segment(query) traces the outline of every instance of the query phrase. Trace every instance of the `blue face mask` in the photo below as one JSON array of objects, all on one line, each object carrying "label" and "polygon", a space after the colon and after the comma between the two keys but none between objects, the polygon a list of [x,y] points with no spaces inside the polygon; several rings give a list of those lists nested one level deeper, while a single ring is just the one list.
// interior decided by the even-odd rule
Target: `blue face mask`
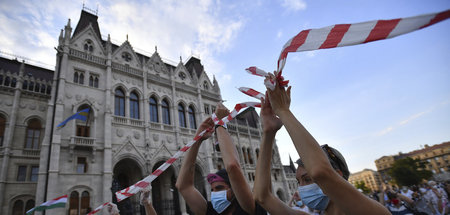
[{"label": "blue face mask", "polygon": [[303,201],[298,201],[296,202],[298,206],[298,207],[302,207],[303,205]]},{"label": "blue face mask", "polygon": [[298,191],[302,200],[303,203],[311,209],[322,210],[326,209],[327,206],[329,202],[329,199],[323,192],[317,184],[314,183],[309,185],[304,186],[300,186],[298,187]]},{"label": "blue face mask", "polygon": [[230,206],[231,202],[227,200],[227,192],[225,189],[224,191],[212,192],[211,193],[211,202],[213,207],[216,211],[216,212],[220,214],[221,213],[227,208]]}]

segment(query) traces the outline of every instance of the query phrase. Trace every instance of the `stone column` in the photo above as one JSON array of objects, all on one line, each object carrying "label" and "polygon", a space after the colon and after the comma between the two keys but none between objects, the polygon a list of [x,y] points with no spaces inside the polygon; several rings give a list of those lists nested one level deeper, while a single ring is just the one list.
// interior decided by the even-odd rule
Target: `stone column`
[{"label": "stone column", "polygon": [[[104,107],[102,108],[104,112],[104,135],[103,140],[104,144],[103,149],[103,174],[102,179],[103,183],[102,190],[103,198],[97,198],[98,205],[102,203],[99,201],[105,202],[112,201],[112,194],[110,189],[112,184],[112,121],[112,115],[113,111],[112,98],[112,85],[111,87],[112,79],[112,73],[111,64],[112,66],[111,45],[110,36],[108,35],[107,45],[106,47],[107,51],[106,72],[104,80],[104,84],[105,88],[104,92],[105,98]],[[101,147],[100,145],[95,147]]]},{"label": "stone column", "polygon": [[23,60],[19,70],[19,74],[17,78],[17,82],[16,86],[14,90],[14,98],[13,103],[11,109],[8,126],[6,126],[4,137],[3,147],[4,147],[3,157],[0,175],[0,211],[7,211],[8,204],[3,205],[4,198],[5,194],[5,189],[7,176],[9,165],[9,160],[12,153],[11,150],[11,146],[15,128],[16,124],[17,112],[20,101],[21,91],[23,79],[23,74],[25,65]]}]

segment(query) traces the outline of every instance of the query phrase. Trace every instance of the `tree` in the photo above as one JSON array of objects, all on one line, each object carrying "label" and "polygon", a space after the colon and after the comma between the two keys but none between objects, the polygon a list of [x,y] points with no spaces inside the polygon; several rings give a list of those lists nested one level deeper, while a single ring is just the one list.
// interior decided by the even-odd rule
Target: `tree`
[{"label": "tree", "polygon": [[413,159],[409,157],[401,159],[395,161],[392,168],[390,169],[388,173],[394,180],[398,185],[403,186],[409,186],[416,185],[420,183],[422,179],[429,179],[432,175],[431,171],[425,169],[426,161],[422,162],[418,159]]},{"label": "tree", "polygon": [[358,189],[360,189],[364,192],[362,193],[369,194],[371,191],[371,189],[366,186],[364,181],[358,181],[355,183],[355,187]]}]

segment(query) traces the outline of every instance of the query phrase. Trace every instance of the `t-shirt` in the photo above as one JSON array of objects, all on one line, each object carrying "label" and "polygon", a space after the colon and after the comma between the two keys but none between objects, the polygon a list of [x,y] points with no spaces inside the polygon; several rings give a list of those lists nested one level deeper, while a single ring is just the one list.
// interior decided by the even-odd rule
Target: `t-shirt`
[{"label": "t-shirt", "polygon": [[[207,206],[206,215],[219,215],[215,209],[213,207],[211,202],[209,201],[208,200]],[[255,203],[255,213],[252,215],[267,215],[267,213],[256,201]],[[234,212],[233,211],[233,215],[251,215],[249,214],[241,208],[239,204],[236,204],[236,208]],[[231,205],[230,206],[231,208]]]},{"label": "t-shirt", "polygon": [[403,205],[402,205],[398,208],[392,205],[393,204],[388,204],[388,209],[392,214],[393,215],[413,215],[413,213],[407,208]]}]

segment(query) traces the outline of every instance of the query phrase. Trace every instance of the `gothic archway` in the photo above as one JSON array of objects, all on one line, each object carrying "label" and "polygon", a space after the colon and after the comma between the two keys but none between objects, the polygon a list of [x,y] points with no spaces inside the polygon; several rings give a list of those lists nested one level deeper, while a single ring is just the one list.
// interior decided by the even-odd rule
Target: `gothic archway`
[{"label": "gothic archway", "polygon": [[[171,166],[165,171],[157,178],[152,182],[152,195],[153,205],[157,213],[157,214],[172,215],[181,215],[179,200],[179,195],[177,189],[175,188],[176,178],[174,168]],[[153,171],[157,169],[160,165],[164,163],[162,160],[154,165]]]},{"label": "gothic archway", "polygon": [[117,191],[123,189],[135,183],[143,178],[142,171],[138,163],[130,158],[126,158],[121,160],[114,166],[113,173],[113,179],[112,183],[111,190],[113,194],[113,202],[118,206],[121,215],[129,215],[140,214],[141,208],[139,201],[139,195],[135,195],[124,200],[118,203],[114,193]]}]

